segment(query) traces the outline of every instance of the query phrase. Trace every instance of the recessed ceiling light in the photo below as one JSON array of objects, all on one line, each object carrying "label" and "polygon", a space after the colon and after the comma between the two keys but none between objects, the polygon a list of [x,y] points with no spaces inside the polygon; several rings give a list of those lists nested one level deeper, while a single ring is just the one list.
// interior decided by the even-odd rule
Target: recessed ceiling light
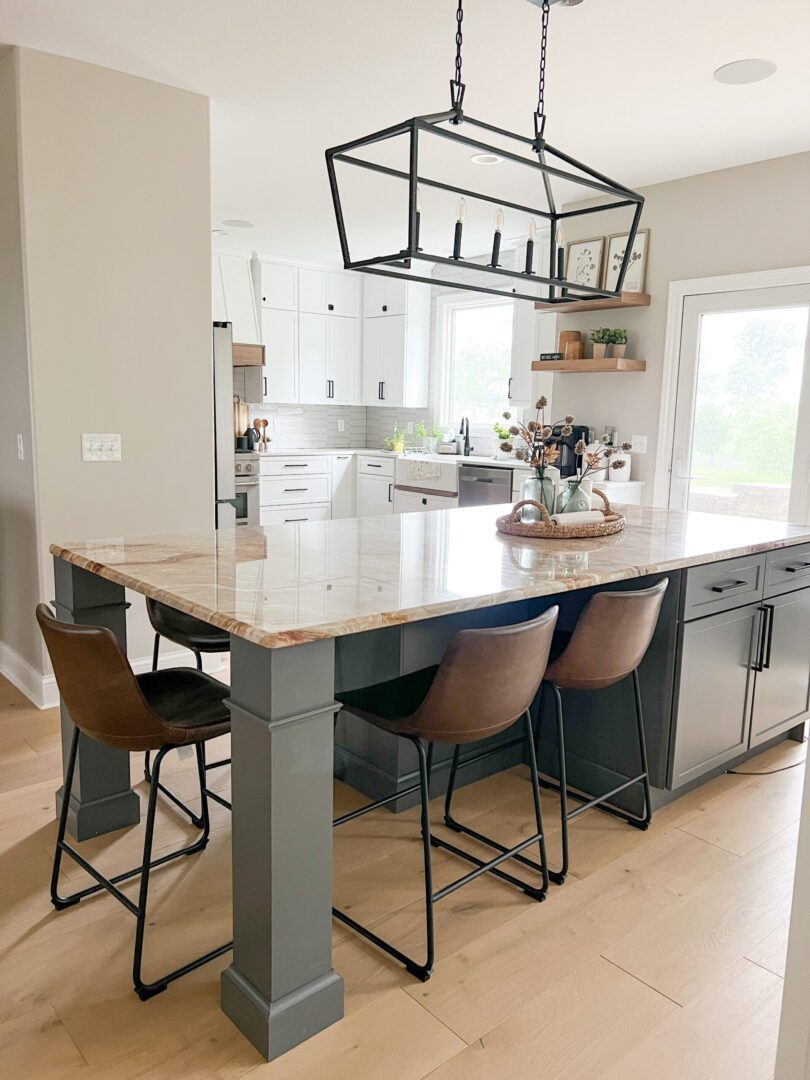
[{"label": "recessed ceiling light", "polygon": [[234,228],[250,228],[254,227],[253,223],[244,219],[226,219],[222,221],[224,225]]},{"label": "recessed ceiling light", "polygon": [[470,160],[474,163],[480,165],[495,165],[502,162],[503,159],[499,156],[493,153],[479,153],[472,156]]},{"label": "recessed ceiling light", "polygon": [[212,228],[211,231],[212,235],[217,236],[227,236],[231,234],[227,230],[220,228]]},{"label": "recessed ceiling light", "polygon": [[723,65],[713,72],[715,80],[723,84],[740,85],[758,82],[768,78],[776,72],[777,66],[771,61],[764,59],[743,59]]}]

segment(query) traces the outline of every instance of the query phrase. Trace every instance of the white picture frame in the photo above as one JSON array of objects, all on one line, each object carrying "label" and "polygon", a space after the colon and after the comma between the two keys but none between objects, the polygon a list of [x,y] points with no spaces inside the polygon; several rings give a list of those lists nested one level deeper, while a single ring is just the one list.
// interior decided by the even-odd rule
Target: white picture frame
[{"label": "white picture frame", "polygon": [[571,241],[567,244],[566,257],[565,280],[572,284],[577,284],[586,286],[596,289],[600,288],[605,237],[596,237],[591,239]]},{"label": "white picture frame", "polygon": [[[649,229],[642,229],[637,232],[632,249],[631,258],[622,287],[623,292],[644,293],[649,243]],[[607,291],[614,291],[629,236],[629,232],[608,235],[603,287]]]}]

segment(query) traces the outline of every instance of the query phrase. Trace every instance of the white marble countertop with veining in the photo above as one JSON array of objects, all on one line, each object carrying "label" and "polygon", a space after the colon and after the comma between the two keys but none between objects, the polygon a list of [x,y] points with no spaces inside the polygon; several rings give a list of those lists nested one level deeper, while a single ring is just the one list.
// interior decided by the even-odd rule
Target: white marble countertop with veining
[{"label": "white marble countertop with veining", "polygon": [[119,541],[52,543],[51,552],[71,563],[200,618],[265,647],[274,648],[592,586],[774,549],[810,540],[810,528],[765,520],[627,506],[625,531],[607,538],[582,540],[532,540],[505,536],[496,530],[495,519],[510,509],[505,505],[213,531],[200,534],[125,538]]}]

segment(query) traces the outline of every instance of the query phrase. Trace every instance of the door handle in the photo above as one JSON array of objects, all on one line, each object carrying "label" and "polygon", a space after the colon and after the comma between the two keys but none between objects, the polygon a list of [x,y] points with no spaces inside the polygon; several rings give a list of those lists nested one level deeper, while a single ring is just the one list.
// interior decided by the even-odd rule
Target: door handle
[{"label": "door handle", "polygon": [[263,375],[263,397],[267,397],[268,392],[267,387],[267,377]]},{"label": "door handle", "polygon": [[508,390],[507,394],[508,400],[511,400],[512,396],[511,390],[512,388],[513,377],[510,377],[508,381]]},{"label": "door handle", "polygon": [[393,484],[389,482],[388,489],[388,501],[391,502],[393,501],[393,494],[392,496],[393,488]]},{"label": "door handle", "polygon": [[293,463],[284,464],[284,468],[304,468],[308,467],[308,463],[295,464]]},{"label": "door handle", "polygon": [[385,400],[385,381],[381,381],[381,400]]},{"label": "door handle", "polygon": [[306,517],[301,517],[299,518],[288,518],[284,519],[284,523],[303,522],[309,519]]},{"label": "door handle", "polygon": [[805,562],[794,565],[788,565],[784,567],[784,570],[789,573],[802,573],[810,570],[810,562]]},{"label": "door handle", "polygon": [[306,492],[309,489],[306,487],[299,487],[297,488],[287,488],[283,489],[284,493]]},{"label": "door handle", "polygon": [[730,590],[744,586],[749,583],[745,580],[739,580],[723,585],[715,585],[711,586],[711,591],[722,594]]},{"label": "door handle", "polygon": [[764,624],[762,634],[762,643],[760,651],[760,657],[759,666],[757,670],[762,671],[770,667],[772,648],[775,611],[775,606],[771,604],[762,604],[759,609],[764,615]]},{"label": "door handle", "polygon": [[380,464],[367,463],[367,467],[370,468],[378,468],[378,469],[382,468],[382,465]]}]

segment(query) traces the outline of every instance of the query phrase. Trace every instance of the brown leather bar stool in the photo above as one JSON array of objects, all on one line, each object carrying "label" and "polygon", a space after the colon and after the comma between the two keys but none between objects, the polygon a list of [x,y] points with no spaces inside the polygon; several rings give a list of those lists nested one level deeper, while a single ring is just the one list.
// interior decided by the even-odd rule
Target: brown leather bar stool
[{"label": "brown leather bar stool", "polygon": [[[638,668],[652,640],[669,580],[665,578],[648,589],[632,591],[606,591],[595,594],[587,603],[563,651],[547,667],[543,686],[550,686],[555,698],[556,708],[562,854],[562,864],[559,871],[549,871],[551,879],[560,885],[564,882],[569,866],[568,822],[594,807],[622,818],[635,827],[646,830],[652,817],[646,746]],[[567,790],[562,690],[597,691],[611,686],[631,676],[633,685],[640,771],[630,779],[603,795],[592,797]],[[605,804],[618,793],[637,784],[642,786],[644,811],[641,817]],[[572,811],[568,809],[569,796],[583,803]]]},{"label": "brown leather bar stool", "polygon": [[[346,914],[333,907],[334,916],[403,964],[409,972],[426,982],[434,964],[433,904],[487,871],[517,887],[538,901],[544,900],[549,884],[542,822],[539,781],[529,709],[543,678],[558,613],[556,605],[532,621],[504,627],[462,630],[452,638],[441,664],[365,688],[337,694],[337,699],[354,714],[388,732],[413,743],[418,755],[419,783],[339,817],[334,822],[335,827],[419,790],[421,802],[421,829],[425,877],[426,959],[420,964]],[[510,849],[484,837],[500,854],[487,862],[430,834],[429,789],[434,743],[454,745],[451,784],[458,769],[492,753],[488,749],[459,763],[459,746],[497,735],[523,719],[529,755],[536,829],[530,837]],[[476,868],[434,893],[432,883],[431,845],[446,849],[474,864]],[[541,884],[535,887],[501,869],[501,864],[535,844],[539,845]],[[523,743],[524,735],[513,742]]]},{"label": "brown leather bar stool", "polygon": [[[108,628],[63,623],[55,619],[45,604],[39,604],[35,613],[52,662],[59,692],[75,726],[68,756],[51,883],[51,901],[56,909],[69,907],[105,888],[137,918],[132,971],[135,991],[143,1001],[165,990],[169,983],[231,949],[231,941],[147,984],[143,982],[141,971],[151,869],[206,848],[210,828],[202,744],[230,730],[230,716],[225,700],[230,688],[202,672],[186,668],[174,668],[135,676],[117,639]],[[111,747],[131,751],[155,750],[154,781],[149,790],[142,863],[134,869],[106,878],[64,839],[80,735]],[[152,861],[152,852],[159,777],[162,760],[171,749],[192,744],[196,749],[201,798],[201,836],[195,843]],[[81,866],[98,884],[63,897],[58,890],[60,866],[63,852]],[[139,899],[137,905],[117,887],[119,883],[140,875]]]},{"label": "brown leather bar stool", "polygon": [[[161,636],[193,652],[198,670],[202,670],[202,653],[222,653],[230,651],[230,635],[219,628],[148,597],[146,601],[147,614],[155,633],[153,653],[152,672],[158,669]],[[159,790],[187,816],[197,828],[201,827],[201,819],[166,786],[159,784]],[[147,750],[144,762],[144,775],[147,782],[152,783],[151,756]],[[204,764],[206,771],[231,764],[231,758]],[[210,797],[230,810],[230,803],[211,791]]]}]

